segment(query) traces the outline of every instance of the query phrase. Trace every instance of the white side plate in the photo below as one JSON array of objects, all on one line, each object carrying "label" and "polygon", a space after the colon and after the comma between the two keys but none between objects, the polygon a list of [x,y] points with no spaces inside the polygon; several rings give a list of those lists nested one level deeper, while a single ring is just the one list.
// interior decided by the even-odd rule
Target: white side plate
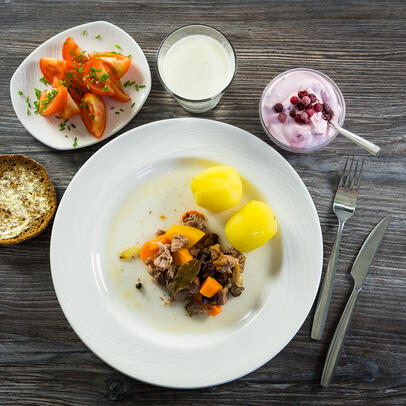
[{"label": "white side plate", "polygon": [[[97,143],[110,137],[126,125],[139,111],[148,97],[151,87],[151,76],[148,63],[142,50],[133,38],[123,30],[112,24],[104,21],[99,21],[81,25],[67,30],[56,35],[45,42],[37,48],[23,61],[14,74],[10,83],[10,91],[13,107],[20,122],[39,141],[52,148],[62,150],[77,149]],[[71,126],[69,132],[67,125],[65,131],[60,131],[59,124],[61,120],[57,119],[55,115],[44,117],[34,113],[33,108],[28,115],[26,98],[30,97],[31,106],[36,99],[34,88],[44,90],[45,86],[39,81],[42,75],[39,65],[40,58],[47,57],[62,59],[62,47],[64,42],[71,35],[83,51],[115,51],[133,55],[130,70],[121,78],[122,84],[129,80],[145,86],[137,91],[134,85],[125,89],[133,101],[126,103],[121,103],[109,97],[104,97],[107,119],[105,131],[101,139],[97,139],[88,133],[80,117],[76,116],[69,120],[68,124],[73,123],[75,127]],[[75,137],[77,137],[77,147],[73,146]],[[23,91],[23,95],[19,95],[19,91]],[[115,48],[116,43],[121,49]],[[114,114],[117,110],[121,114]],[[96,39],[99,34],[100,38]]]},{"label": "white side plate", "polygon": [[[246,131],[220,122],[194,118],[184,118],[154,122],[131,130],[104,146],[85,163],[73,179],[61,200],[53,226],[50,251],[53,282],[58,299],[70,324],[88,347],[109,364],[126,374],[146,382],[169,387],[194,388],[220,384],[247,374],[267,362],[286,346],[299,329],[309,312],[318,289],[322,265],[322,237],[317,213],[306,187],[289,163],[271,147]],[[273,209],[279,224],[278,234],[261,248],[248,254],[244,278],[246,289],[240,298],[231,298],[217,317],[187,320],[179,306],[165,306],[139,259],[125,265],[114,259],[123,245],[141,243],[152,236],[158,227],[168,227],[186,209],[196,209],[190,190],[190,179],[206,160],[233,166],[249,184],[253,185]],[[229,212],[222,217],[209,216],[209,226],[222,231]],[[138,276],[144,285],[141,291],[133,288]],[[255,194],[245,189],[246,199],[255,198]]]}]

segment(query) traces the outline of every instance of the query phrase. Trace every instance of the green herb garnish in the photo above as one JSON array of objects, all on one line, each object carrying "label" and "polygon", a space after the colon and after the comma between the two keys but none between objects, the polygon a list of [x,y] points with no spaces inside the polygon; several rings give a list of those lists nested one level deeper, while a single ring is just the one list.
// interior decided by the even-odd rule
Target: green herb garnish
[{"label": "green herb garnish", "polygon": [[51,83],[46,79],[44,78],[46,77],[42,77],[38,80],[41,82],[45,85],[49,85]]},{"label": "green herb garnish", "polygon": [[101,38],[101,35],[100,34],[95,37],[97,39]]},{"label": "green herb garnish", "polygon": [[77,141],[77,137],[75,137],[74,140],[73,147],[76,147],[78,145]]},{"label": "green herb garnish", "polygon": [[175,288],[176,292],[183,289],[192,282],[199,272],[201,267],[201,262],[197,259],[193,259],[188,262],[182,265],[178,270],[174,280]]},{"label": "green herb garnish", "polygon": [[115,45],[116,48],[121,50],[122,49],[120,45],[116,44]]},{"label": "green herb garnish", "polygon": [[135,102],[134,101],[131,105],[131,109],[132,108],[135,106]]},{"label": "green herb garnish", "polygon": [[20,95],[23,95],[23,92],[22,91],[18,91],[19,96]]},{"label": "green herb garnish", "polygon": [[82,35],[86,35],[87,31],[85,29],[82,33]]}]

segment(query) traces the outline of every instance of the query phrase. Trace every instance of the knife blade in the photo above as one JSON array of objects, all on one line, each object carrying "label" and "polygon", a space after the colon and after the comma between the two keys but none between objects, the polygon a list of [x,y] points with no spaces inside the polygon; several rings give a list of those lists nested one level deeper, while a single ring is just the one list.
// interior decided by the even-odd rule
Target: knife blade
[{"label": "knife blade", "polygon": [[353,278],[355,283],[355,287],[361,288],[370,267],[381,242],[385,232],[391,220],[391,216],[387,216],[378,223],[370,233],[361,248],[354,262],[351,272]]},{"label": "knife blade", "polygon": [[343,313],[340,319],[329,347],[324,366],[321,379],[321,386],[328,387],[333,379],[336,366],[341,353],[345,336],[349,327],[354,309],[357,301],[358,295],[362,288],[363,283],[377,251],[387,228],[391,220],[391,216],[387,216],[378,223],[370,233],[361,248],[354,262],[351,272],[354,282],[354,287]]}]

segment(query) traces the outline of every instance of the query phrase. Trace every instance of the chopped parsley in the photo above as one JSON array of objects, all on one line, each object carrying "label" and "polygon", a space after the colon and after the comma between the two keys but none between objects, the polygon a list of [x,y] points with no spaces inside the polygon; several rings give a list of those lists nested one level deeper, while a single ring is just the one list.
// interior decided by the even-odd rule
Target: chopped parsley
[{"label": "chopped parsley", "polygon": [[120,110],[121,112],[125,112],[124,111],[121,107]]},{"label": "chopped parsley", "polygon": [[116,116],[117,115],[121,113],[118,111],[115,112]]},{"label": "chopped parsley", "polygon": [[139,90],[139,85],[137,84],[135,84],[136,91],[138,92]]},{"label": "chopped parsley", "polygon": [[111,110],[115,109],[115,106],[113,106],[110,108]]},{"label": "chopped parsley", "polygon": [[75,137],[74,140],[73,147],[77,147],[78,143],[77,141],[77,137]]},{"label": "chopped parsley", "polygon": [[129,53],[128,58],[131,58],[133,56],[130,54]]},{"label": "chopped parsley", "polygon": [[109,87],[108,86],[104,86],[106,87],[103,87],[102,91],[105,92],[109,91]]},{"label": "chopped parsley", "polygon": [[101,38],[101,37],[100,33],[99,35],[98,35],[94,38],[99,39]]},{"label": "chopped parsley", "polygon": [[42,77],[38,80],[41,82],[45,85],[49,85],[51,83],[46,79],[44,78],[46,77]]},{"label": "chopped parsley", "polygon": [[71,126],[72,128],[76,128],[76,125],[73,123],[71,123]]},{"label": "chopped parsley", "polygon": [[27,115],[30,115],[30,111],[28,107],[27,110]]},{"label": "chopped parsley", "polygon": [[23,95],[23,92],[22,91],[18,91],[19,96],[20,95]]},{"label": "chopped parsley", "polygon": [[131,105],[131,109],[132,108],[135,106],[135,102],[134,101]]},{"label": "chopped parsley", "polygon": [[40,97],[42,92],[38,89],[36,88],[34,88],[35,94],[36,94],[36,98],[39,100]]},{"label": "chopped parsley", "polygon": [[116,44],[115,45],[116,48],[121,50],[122,49],[120,45]]},{"label": "chopped parsley", "polygon": [[87,31],[85,29],[82,33],[82,35],[86,35]]}]

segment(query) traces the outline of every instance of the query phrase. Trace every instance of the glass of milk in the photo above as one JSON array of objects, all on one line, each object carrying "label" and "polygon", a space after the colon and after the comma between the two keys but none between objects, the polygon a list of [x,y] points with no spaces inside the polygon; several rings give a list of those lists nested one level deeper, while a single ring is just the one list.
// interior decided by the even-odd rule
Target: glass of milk
[{"label": "glass of milk", "polygon": [[226,90],[230,85],[236,73],[236,54],[231,44],[223,34],[210,26],[202,25],[188,25],[177,29],[167,36],[161,44],[157,54],[157,68],[159,79],[168,92],[174,97],[183,108],[194,113],[203,113],[215,107]]}]

